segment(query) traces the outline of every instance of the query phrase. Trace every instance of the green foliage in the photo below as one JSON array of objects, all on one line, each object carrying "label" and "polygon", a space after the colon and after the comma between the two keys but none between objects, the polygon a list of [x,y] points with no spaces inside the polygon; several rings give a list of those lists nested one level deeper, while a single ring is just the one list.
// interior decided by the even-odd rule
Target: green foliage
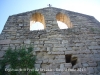
[{"label": "green foliage", "polygon": [[100,29],[94,28],[90,28],[90,31],[95,32],[99,32],[100,34]]},{"label": "green foliage", "polygon": [[93,32],[94,32],[94,28],[89,29]]},{"label": "green foliage", "polygon": [[[38,72],[34,70],[35,71],[27,71],[27,68],[31,69],[35,69],[34,64],[35,64],[36,56],[33,55],[33,49],[31,46],[27,48],[26,47],[22,47],[19,49],[12,50],[11,48],[8,49],[5,54],[3,60],[0,61],[0,75],[7,75],[5,74],[10,75],[39,75],[39,73]],[[13,70],[18,69],[18,71],[11,71],[9,72],[5,71],[6,66],[9,70],[10,69],[15,69]],[[23,69],[21,70],[26,69],[25,71],[19,71],[19,69]],[[7,66],[8,64],[9,66],[8,68]]]}]

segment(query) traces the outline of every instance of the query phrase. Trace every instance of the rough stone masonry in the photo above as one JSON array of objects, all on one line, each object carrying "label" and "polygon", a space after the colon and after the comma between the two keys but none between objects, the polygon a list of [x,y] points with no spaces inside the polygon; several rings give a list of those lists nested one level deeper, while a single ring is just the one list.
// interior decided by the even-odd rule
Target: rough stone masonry
[{"label": "rough stone masonry", "polygon": [[[30,11],[23,13],[18,14],[10,16],[9,17],[0,35],[0,58],[1,60],[5,52],[9,46],[13,48],[13,49],[18,48],[24,44],[24,45],[29,46],[30,44],[34,46],[34,48],[35,52],[32,54],[37,55],[37,58],[35,66],[36,68],[41,69],[40,73],[42,74],[40,75],[100,75],[100,22],[99,22],[92,16],[87,15],[61,9],[52,7],[46,7],[48,8],[44,8],[36,10]],[[34,21],[33,20],[37,22],[37,21],[42,23],[44,25],[44,29],[42,30],[36,30],[30,31],[30,21]],[[58,20],[67,24],[68,28],[69,29],[61,29],[58,27],[57,20]],[[75,70],[73,69],[77,69],[77,71],[73,71]],[[51,69],[53,71],[48,71]],[[79,72],[78,70],[82,69]],[[44,69],[44,71],[41,70]]]}]

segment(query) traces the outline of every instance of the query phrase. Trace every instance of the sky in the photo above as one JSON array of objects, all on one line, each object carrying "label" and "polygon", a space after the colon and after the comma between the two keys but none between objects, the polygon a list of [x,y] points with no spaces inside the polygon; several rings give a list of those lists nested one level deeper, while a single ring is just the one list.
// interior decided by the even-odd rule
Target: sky
[{"label": "sky", "polygon": [[1,9],[0,14],[0,34],[9,16],[12,15],[21,13],[29,11],[43,8],[48,7],[47,5],[50,4],[52,5],[52,7],[60,8],[76,12],[85,14],[93,16],[100,22],[100,0],[0,0],[0,11]]}]

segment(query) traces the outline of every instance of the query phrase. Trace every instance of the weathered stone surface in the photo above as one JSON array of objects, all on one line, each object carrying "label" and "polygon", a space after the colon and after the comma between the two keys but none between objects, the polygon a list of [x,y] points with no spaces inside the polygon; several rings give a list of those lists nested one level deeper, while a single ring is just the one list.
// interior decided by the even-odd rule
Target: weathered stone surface
[{"label": "weathered stone surface", "polygon": [[100,46],[89,46],[89,49],[100,49]]},{"label": "weathered stone surface", "polygon": [[[6,50],[4,51],[8,50],[9,47],[4,47],[0,50]],[[15,49],[15,47],[10,47],[13,49]]]},{"label": "weathered stone surface", "polygon": [[42,62],[42,60],[36,60],[36,63],[41,64]]},{"label": "weathered stone surface", "polygon": [[46,72],[46,75],[53,75],[53,72]]},{"label": "weathered stone surface", "polygon": [[26,44],[30,44],[32,42],[28,39],[23,42]]},{"label": "weathered stone surface", "polygon": [[64,47],[64,44],[54,44],[54,47]]},{"label": "weathered stone surface", "polygon": [[52,40],[54,41],[45,41],[45,45],[47,42],[48,44],[52,43],[55,44],[60,43],[60,41],[56,41]]},{"label": "weathered stone surface", "polygon": [[41,64],[42,69],[49,69],[51,67],[47,64]]},{"label": "weathered stone surface", "polygon": [[88,67],[87,69],[89,74],[94,73],[94,69],[92,67]]},{"label": "weathered stone surface", "polygon": [[11,43],[14,44],[19,44],[23,42],[22,40],[12,40]]},{"label": "weathered stone surface", "polygon": [[86,67],[90,66],[86,63],[83,63],[84,68],[85,67]]},{"label": "weathered stone surface", "polygon": [[39,44],[39,41],[35,41],[34,44]]},{"label": "weathered stone surface", "polygon": [[76,52],[74,51],[65,51],[65,54],[76,54]]},{"label": "weathered stone surface", "polygon": [[0,51],[0,58],[3,57],[3,56],[5,52],[6,51]]},{"label": "weathered stone surface", "polygon": [[51,47],[47,47],[47,51],[51,51]]},{"label": "weathered stone surface", "polygon": [[96,68],[98,69],[97,70],[100,72],[100,66]]},{"label": "weathered stone surface", "polygon": [[61,48],[53,48],[53,51],[65,51],[67,49],[63,47],[59,47]]},{"label": "weathered stone surface", "polygon": [[67,68],[71,68],[72,66],[72,64],[70,63],[64,63],[66,69]]},{"label": "weathered stone surface", "polygon": [[40,64],[35,64],[35,68],[40,69]]},{"label": "weathered stone surface", "polygon": [[58,55],[54,58],[60,58],[58,59],[63,58],[64,60],[65,56],[66,55]]},{"label": "weathered stone surface", "polygon": [[65,72],[61,72],[61,75],[71,75],[69,71]]},{"label": "weathered stone surface", "polygon": [[58,53],[58,51],[54,51],[54,52],[51,53],[54,54],[64,54],[64,52],[63,51],[59,51]]},{"label": "weathered stone surface", "polygon": [[0,44],[8,44],[12,41],[10,39],[6,39],[4,40],[0,40]]},{"label": "weathered stone surface", "polygon": [[48,63],[49,59],[45,59],[44,58],[43,63]]},{"label": "weathered stone surface", "polygon": [[100,65],[100,61],[96,63],[98,64],[99,67]]},{"label": "weathered stone surface", "polygon": [[56,63],[65,63],[65,59],[56,59]]}]

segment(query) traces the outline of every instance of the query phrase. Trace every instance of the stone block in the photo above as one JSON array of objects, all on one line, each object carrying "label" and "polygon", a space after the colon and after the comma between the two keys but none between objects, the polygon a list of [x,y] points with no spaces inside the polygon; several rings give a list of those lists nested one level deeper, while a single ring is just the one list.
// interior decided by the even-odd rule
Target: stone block
[{"label": "stone block", "polygon": [[46,75],[53,75],[53,72],[46,72]]},{"label": "stone block", "polygon": [[42,59],[43,57],[43,53],[37,53],[36,56],[37,54],[37,59]]},{"label": "stone block", "polygon": [[65,54],[76,54],[76,52],[71,50],[72,51],[65,51]]},{"label": "stone block", "polygon": [[20,27],[24,25],[23,24],[19,24]]},{"label": "stone block", "polygon": [[72,66],[72,64],[70,63],[64,63],[66,69],[67,68],[71,68]]},{"label": "stone block", "polygon": [[66,55],[58,55],[54,58],[60,58],[58,59],[63,58],[64,60],[65,56]]},{"label": "stone block", "polygon": [[41,75],[47,75],[45,73],[41,73]]},{"label": "stone block", "polygon": [[44,44],[45,47],[53,47],[53,44]]},{"label": "stone block", "polygon": [[[8,50],[8,47],[4,47],[0,50]],[[15,47],[10,47],[13,49],[14,48],[15,50]]]},{"label": "stone block", "polygon": [[49,64],[41,64],[42,69],[49,69],[50,68]]},{"label": "stone block", "polygon": [[76,43],[76,46],[83,46],[85,44],[81,43]]},{"label": "stone block", "polygon": [[35,61],[37,64],[41,64],[42,62],[42,60],[37,60]]},{"label": "stone block", "polygon": [[93,63],[88,63],[90,67],[96,67],[97,65],[97,63],[95,62]]},{"label": "stone block", "polygon": [[0,44],[8,44],[12,41],[10,39],[6,39],[4,40],[0,40]]},{"label": "stone block", "polygon": [[47,51],[47,48],[45,47],[39,47],[41,48],[40,51]]},{"label": "stone block", "polygon": [[97,62],[98,66],[100,66],[100,62]]},{"label": "stone block", "polygon": [[47,38],[41,38],[38,40],[46,41],[49,39]]},{"label": "stone block", "polygon": [[97,68],[98,67],[94,67],[95,74],[96,73],[98,73],[99,72]]},{"label": "stone block", "polygon": [[39,41],[34,41],[34,44],[39,44]]},{"label": "stone block", "polygon": [[100,49],[100,46],[89,46],[89,49],[94,49],[92,50],[96,49]]},{"label": "stone block", "polygon": [[43,63],[48,63],[49,59],[43,59]]},{"label": "stone block", "polygon": [[100,66],[96,68],[98,69],[97,70],[100,72]]},{"label": "stone block", "polygon": [[54,44],[54,47],[64,47],[64,44]]},{"label": "stone block", "polygon": [[37,47],[34,47],[34,51],[41,51],[41,48]]},{"label": "stone block", "polygon": [[25,40],[24,41],[25,44],[30,44],[32,42],[28,39],[27,39]]},{"label": "stone block", "polygon": [[6,51],[0,51],[0,58],[3,57],[3,56],[5,52]]},{"label": "stone block", "polygon": [[94,54],[92,55],[96,58],[100,58],[100,54],[96,53],[98,54]]},{"label": "stone block", "polygon": [[53,63],[53,59],[49,59],[49,63]]},{"label": "stone block", "polygon": [[54,22],[52,23],[57,25],[57,21],[52,21]]},{"label": "stone block", "polygon": [[40,64],[35,64],[35,68],[40,69]]},{"label": "stone block", "polygon": [[60,71],[56,71],[52,73],[55,75],[61,75],[61,72]]},{"label": "stone block", "polygon": [[62,44],[68,44],[68,40],[62,40]]},{"label": "stone block", "polygon": [[86,63],[81,64],[84,66],[82,67],[86,67],[90,66]]},{"label": "stone block", "polygon": [[46,41],[43,43],[48,44],[57,44],[61,42],[59,41],[60,42],[56,41],[52,40],[54,41]]},{"label": "stone block", "polygon": [[75,43],[79,43],[81,41],[77,40],[74,40]]},{"label": "stone block", "polygon": [[81,50],[81,53],[85,53],[88,54],[93,53],[89,50]]},{"label": "stone block", "polygon": [[61,75],[71,75],[69,71],[65,72],[61,72]]},{"label": "stone block", "polygon": [[96,61],[100,61],[100,58],[95,58],[92,60]]},{"label": "stone block", "polygon": [[51,51],[51,47],[47,47],[47,51]]},{"label": "stone block", "polygon": [[75,50],[71,48],[73,47],[67,47],[67,50]]},{"label": "stone block", "polygon": [[65,67],[64,66],[64,64],[60,64],[60,68],[62,71]]},{"label": "stone block", "polygon": [[65,59],[56,59],[56,63],[65,63]]},{"label": "stone block", "polygon": [[14,44],[19,44],[23,42],[22,40],[12,40],[11,43]]},{"label": "stone block", "polygon": [[94,52],[94,54],[98,53],[97,50],[91,50],[93,54]]},{"label": "stone block", "polygon": [[52,54],[53,53],[49,51],[48,54]]},{"label": "stone block", "polygon": [[64,52],[62,51],[57,52],[59,51],[53,51],[52,54],[64,54]]},{"label": "stone block", "polygon": [[93,67],[87,67],[88,74],[89,73],[91,73],[89,74],[94,73],[94,71]]},{"label": "stone block", "polygon": [[61,48],[53,48],[53,51],[65,51],[67,49],[63,47],[59,47]]}]

